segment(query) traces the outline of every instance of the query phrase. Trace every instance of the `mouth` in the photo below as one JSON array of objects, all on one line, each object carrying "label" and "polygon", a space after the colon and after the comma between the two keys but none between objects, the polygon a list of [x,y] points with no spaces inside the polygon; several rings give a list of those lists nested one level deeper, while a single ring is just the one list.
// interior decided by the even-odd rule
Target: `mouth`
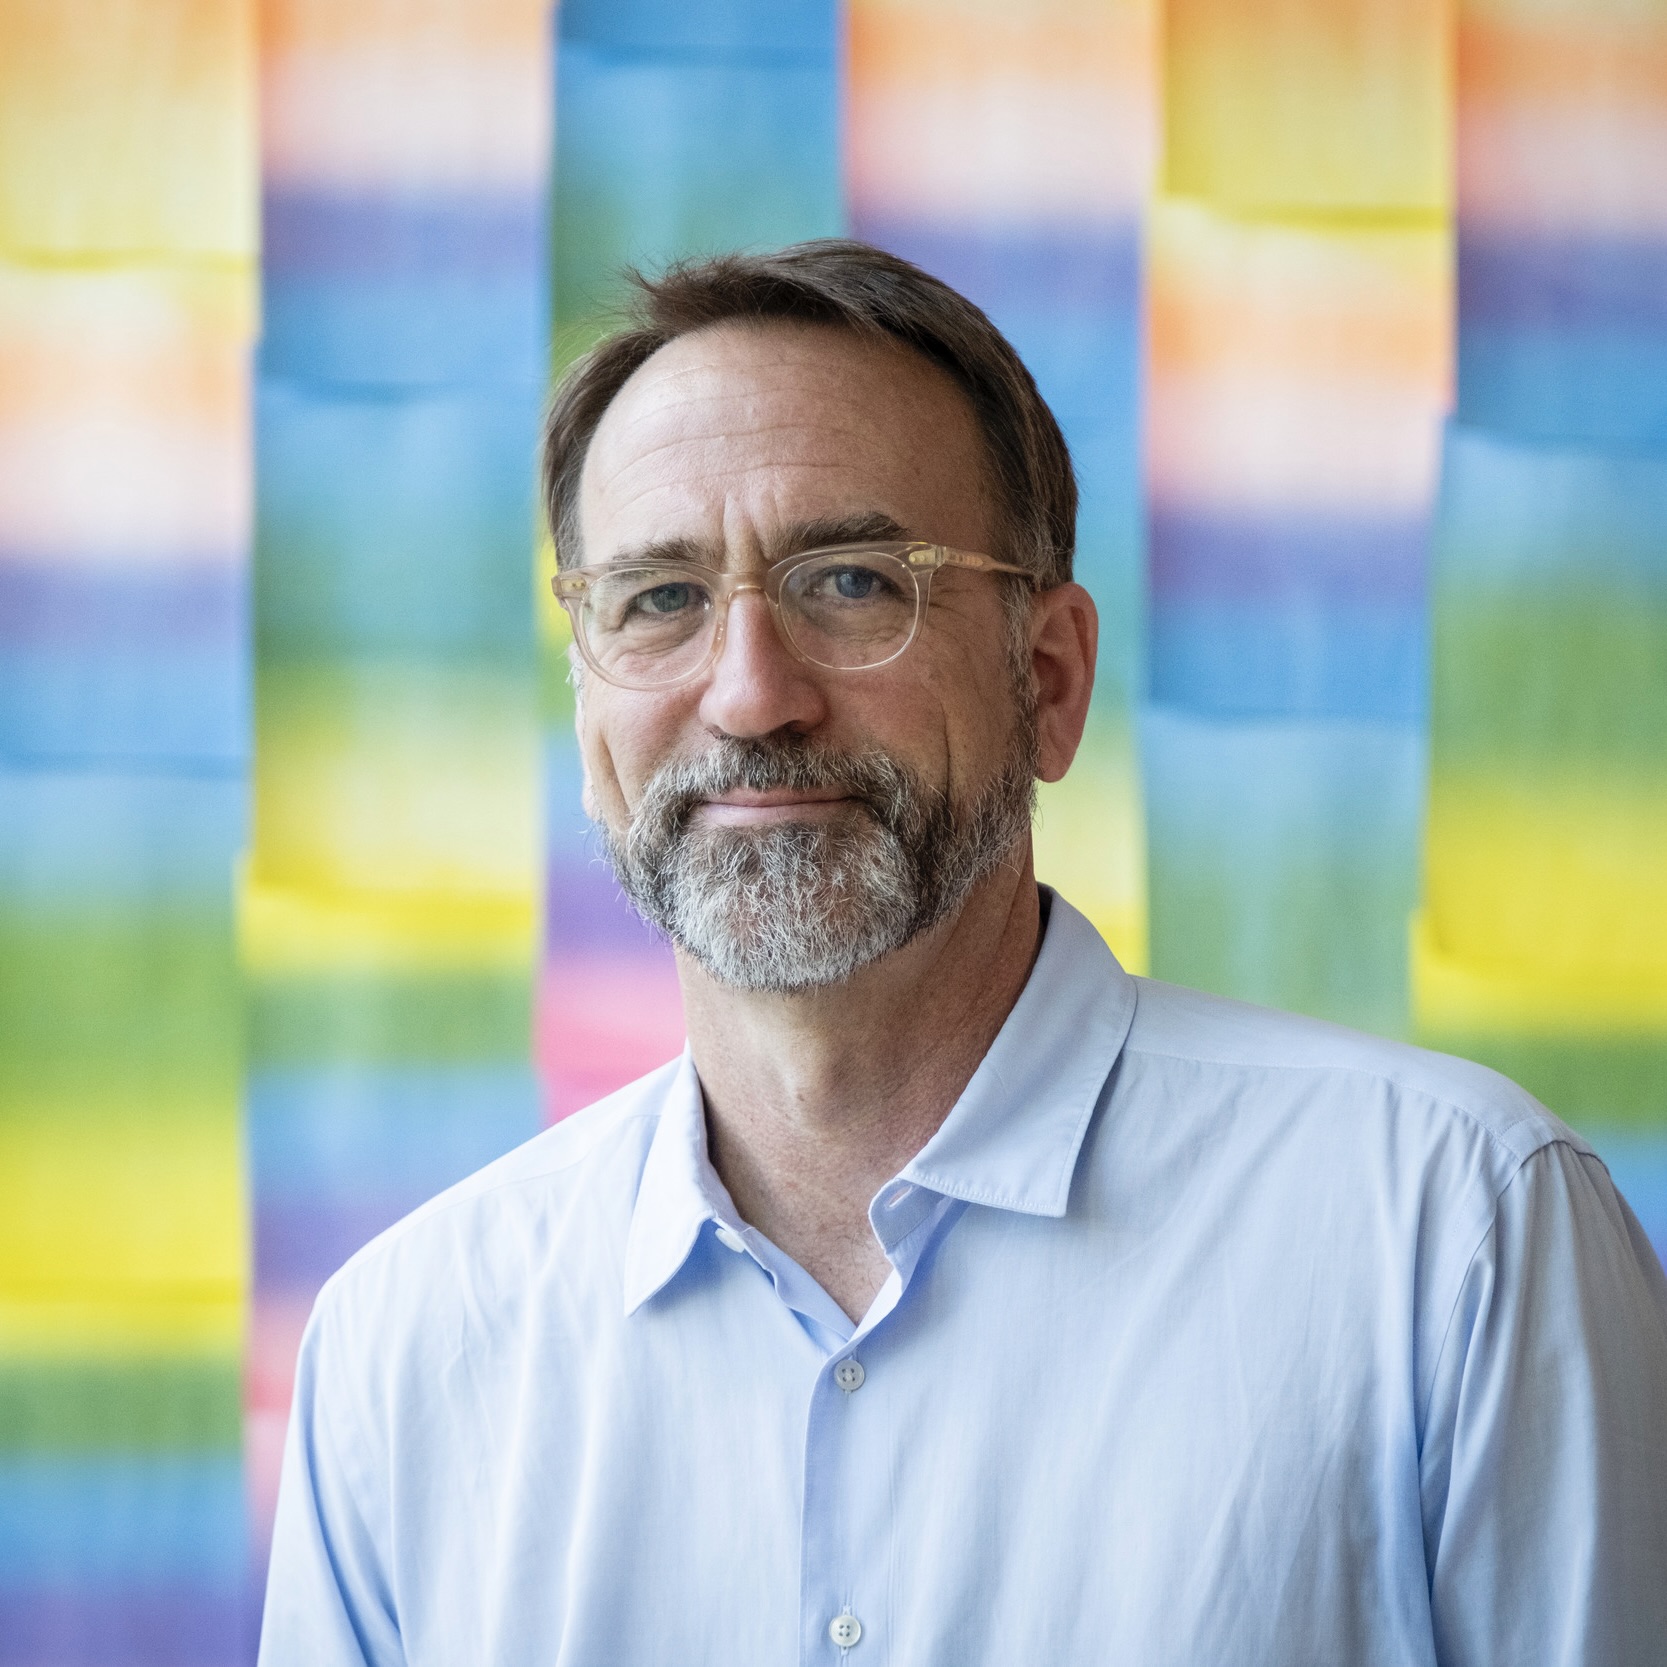
[{"label": "mouth", "polygon": [[817,822],[831,819],[855,802],[847,791],[838,788],[754,790],[735,788],[697,803],[691,810],[690,819],[711,826],[753,826],[777,822]]}]

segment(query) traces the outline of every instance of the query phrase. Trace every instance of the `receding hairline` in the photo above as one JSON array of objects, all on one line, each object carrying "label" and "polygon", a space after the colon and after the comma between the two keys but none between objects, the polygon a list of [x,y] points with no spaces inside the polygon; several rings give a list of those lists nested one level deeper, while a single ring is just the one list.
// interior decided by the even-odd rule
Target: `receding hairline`
[{"label": "receding hairline", "polygon": [[969,403],[984,460],[980,475],[997,539],[990,550],[1027,569],[1044,588],[1071,579],[1078,493],[1068,445],[1021,356],[976,303],[915,264],[869,244],[847,239],[820,239],[761,254],[733,253],[675,263],[657,276],[628,270],[623,275],[636,292],[616,315],[617,327],[571,365],[552,392],[544,426],[541,472],[545,510],[564,566],[575,559],[579,489],[593,437],[608,409],[634,374],[674,341],[724,325],[744,329],[773,325],[822,326],[908,349],[949,377]]},{"label": "receding hairline", "polygon": [[670,351],[717,336],[772,336],[817,334],[828,338],[841,337],[858,348],[870,349],[877,358],[893,358],[927,373],[929,379],[954,399],[964,418],[967,436],[980,459],[979,492],[983,509],[993,528],[1000,526],[1002,511],[994,463],[971,395],[949,369],[907,341],[887,330],[836,320],[812,320],[772,315],[758,318],[722,319],[676,335],[658,345],[614,390],[589,429],[576,471],[570,539],[582,542],[580,519],[592,454],[609,416],[643,376]]}]

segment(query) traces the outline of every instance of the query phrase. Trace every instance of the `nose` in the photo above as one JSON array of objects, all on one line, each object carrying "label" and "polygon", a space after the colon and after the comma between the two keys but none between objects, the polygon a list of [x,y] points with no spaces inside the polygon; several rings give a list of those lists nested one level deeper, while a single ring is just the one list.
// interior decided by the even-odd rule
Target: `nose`
[{"label": "nose", "polygon": [[765,597],[755,590],[742,590],[731,597],[722,651],[708,675],[700,704],[700,719],[715,732],[740,738],[763,736],[786,728],[802,734],[815,727],[826,715],[825,694],[812,669],[796,658],[782,640]]}]

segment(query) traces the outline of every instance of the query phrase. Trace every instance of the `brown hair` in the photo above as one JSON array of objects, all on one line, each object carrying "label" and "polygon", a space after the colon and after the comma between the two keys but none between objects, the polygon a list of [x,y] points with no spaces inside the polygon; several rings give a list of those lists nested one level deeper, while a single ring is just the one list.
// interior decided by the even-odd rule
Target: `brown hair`
[{"label": "brown hair", "polygon": [[573,364],[553,394],[542,437],[542,476],[545,507],[560,560],[578,549],[577,503],[580,476],[590,441],[607,407],[631,375],[661,347],[680,336],[722,323],[782,321],[829,325],[866,337],[887,336],[909,345],[951,375],[970,401],[989,458],[1006,549],[990,552],[1030,569],[1045,588],[1071,578],[1078,488],[1061,430],[1017,353],[977,306],[909,261],[858,241],[823,238],[764,254],[732,254],[674,264],[658,277],[627,273],[637,292],[620,328]]}]

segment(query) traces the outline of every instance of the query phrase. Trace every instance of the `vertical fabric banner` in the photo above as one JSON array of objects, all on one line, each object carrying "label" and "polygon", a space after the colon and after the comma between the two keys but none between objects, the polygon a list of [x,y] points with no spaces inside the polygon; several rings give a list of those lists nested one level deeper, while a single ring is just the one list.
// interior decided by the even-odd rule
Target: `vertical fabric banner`
[{"label": "vertical fabric banner", "polygon": [[219,1665],[240,1657],[244,1518],[238,1407],[247,1243],[238,1126],[238,1011],[232,935],[232,869],[243,834],[247,711],[248,365],[254,290],[252,15],[242,0],[107,0],[71,7],[8,0],[0,6],[0,1662]]},{"label": "vertical fabric banner", "polygon": [[1458,403],[1445,451],[1433,611],[1432,769],[1424,897],[1413,946],[1417,1018],[1425,1038],[1503,1068],[1594,1137],[1659,1249],[1667,1255],[1667,100],[1667,15],[1636,5],[1466,0],[1458,40]]},{"label": "vertical fabric banner", "polygon": [[253,831],[241,903],[241,949],[248,976],[248,1113],[256,1287],[249,1356],[247,1421],[258,1577],[264,1563],[299,1333],[320,1283],[362,1243],[428,1197],[536,1131],[539,1111],[529,1043],[538,891],[538,763],[532,597],[533,459],[547,353],[546,203],[550,140],[548,6],[533,0],[269,0],[261,15],[264,342],[259,356],[255,578],[256,688]]},{"label": "vertical fabric banner", "polygon": [[1153,14],[1147,0],[1022,0],[998,8],[949,0],[851,0],[846,157],[852,231],[923,265],[980,304],[1018,349],[1064,429],[1080,477],[1077,576],[1093,592],[1101,612],[1101,657],[1096,699],[1084,747],[1068,779],[1042,792],[1037,856],[1039,872],[1093,918],[1125,961],[1139,968],[1146,960],[1141,825],[1130,714],[1142,681],[1143,547],[1138,432],[1140,333],[1140,219],[1150,180],[1154,80]]},{"label": "vertical fabric banner", "polygon": [[1150,701],[1144,723],[1153,972],[1168,979],[1399,1034],[1408,1026],[1405,922],[1415,900],[1424,757],[1426,563],[1439,436],[1449,382],[1447,15],[1438,0],[1302,0],[1270,14],[1225,0],[1168,0],[1164,13],[1165,151],[1162,192],[1151,209],[1147,475],[1150,498]]},{"label": "vertical fabric banner", "polygon": [[[658,270],[674,259],[740,248],[762,249],[840,232],[836,9],[831,0],[742,0],[721,7],[660,0],[565,0],[559,20],[555,216],[553,235],[556,371],[593,343],[624,296],[622,269]],[[539,1053],[550,1118],[557,1120],[675,1055],[683,1041],[682,1009],[669,949],[633,916],[597,851],[580,804],[581,778],[567,670],[568,623],[541,581],[548,834],[545,945],[539,1009]]]}]

